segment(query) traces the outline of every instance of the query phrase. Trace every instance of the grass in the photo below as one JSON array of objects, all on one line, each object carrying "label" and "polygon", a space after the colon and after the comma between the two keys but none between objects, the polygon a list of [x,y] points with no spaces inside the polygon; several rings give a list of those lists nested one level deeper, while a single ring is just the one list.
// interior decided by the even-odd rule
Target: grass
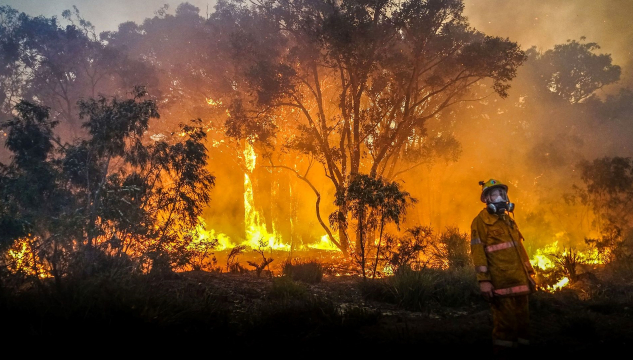
[{"label": "grass", "polygon": [[[123,344],[146,349],[185,344],[207,348],[242,351],[282,349],[303,354],[338,347],[348,348],[386,346],[397,353],[405,346],[441,346],[455,352],[470,352],[472,347],[486,352],[489,346],[490,326],[487,305],[479,296],[471,269],[413,271],[407,268],[388,278],[363,281],[359,279],[342,282],[326,279],[314,286],[287,276],[271,279],[259,279],[247,274],[174,274],[169,277],[135,275],[67,280],[61,290],[45,280],[41,286],[13,288],[5,280],[0,287],[0,317],[3,321],[3,338],[6,344],[36,342],[41,349],[51,349],[41,344],[73,343],[118,348]],[[535,346],[559,348],[562,353],[573,348],[578,353],[597,351],[606,343],[613,345],[628,343],[633,336],[629,330],[633,311],[629,286],[602,283],[610,289],[603,295],[587,300],[577,297],[575,288],[553,293],[537,292],[531,296],[530,308],[536,330]],[[358,297],[331,296],[337,290],[349,295],[357,283],[368,302],[349,301]]]},{"label": "grass", "polygon": [[310,296],[300,300],[295,298],[281,301],[270,301],[261,303],[246,314],[240,322],[244,326],[241,338],[249,348],[265,348],[277,343],[281,348],[296,346],[301,349],[305,347],[309,348],[314,346],[322,349],[322,346],[347,346],[354,342],[362,342],[361,334],[359,330],[376,325],[380,318],[380,313],[374,310],[370,310],[355,306],[344,310],[332,301],[317,297]]},{"label": "grass", "polygon": [[295,282],[287,276],[283,276],[281,277],[273,278],[272,283],[272,287],[270,291],[269,296],[274,299],[284,300],[293,299],[306,299],[308,296],[308,288],[303,284]]},{"label": "grass", "polygon": [[[67,280],[61,290],[46,282],[41,286],[23,290],[0,288],[0,315],[5,330],[10,329],[10,333],[2,336],[5,341],[27,341],[31,337],[56,343],[73,340],[87,345],[110,341],[140,344],[172,344],[179,341],[243,349],[270,345],[280,341],[315,345],[325,339],[329,341],[350,340],[349,333],[356,334],[359,328],[373,325],[378,321],[380,313],[354,306],[344,309],[331,300],[311,294],[306,283],[292,281],[289,277],[275,278],[265,286],[267,281],[258,282],[264,289],[262,294],[249,287],[240,291],[231,288],[230,277],[222,283],[230,289],[222,289],[177,274],[168,278],[153,276],[128,276],[114,279],[110,278]],[[245,283],[249,283],[249,275],[243,275]],[[251,296],[244,301],[244,292]]]},{"label": "grass", "polygon": [[467,268],[446,271],[434,269],[411,270],[410,268],[403,268],[394,275],[385,279],[369,280],[360,284],[363,295],[369,299],[393,303],[407,310],[418,311],[428,310],[430,306],[458,307],[470,305],[474,302],[480,302],[477,285],[472,270]]},{"label": "grass", "polygon": [[289,277],[295,281],[299,281],[310,284],[320,283],[324,274],[324,268],[322,264],[315,260],[301,260],[289,261],[291,260],[284,262],[282,269],[282,274]]},{"label": "grass", "polygon": [[[13,328],[54,337],[63,331],[80,337],[87,336],[108,336],[115,327],[117,332],[135,331],[146,328],[165,329],[173,327],[182,327],[182,332],[195,332],[206,328],[211,323],[218,324],[227,322],[226,309],[220,296],[211,289],[192,283],[171,280],[167,281],[147,276],[127,276],[115,279],[107,278],[73,281],[67,281],[62,289],[54,290],[46,284],[28,291],[15,292],[3,291],[0,302],[4,321],[12,323]],[[35,330],[31,330],[31,324],[45,324],[50,323],[50,327],[42,326]]]}]

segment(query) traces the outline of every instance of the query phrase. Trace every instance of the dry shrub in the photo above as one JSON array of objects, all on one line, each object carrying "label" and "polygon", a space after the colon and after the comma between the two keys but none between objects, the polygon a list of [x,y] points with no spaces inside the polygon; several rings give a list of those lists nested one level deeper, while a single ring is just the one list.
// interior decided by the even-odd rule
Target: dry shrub
[{"label": "dry shrub", "polygon": [[446,269],[459,269],[472,266],[472,261],[470,255],[469,234],[461,233],[457,227],[447,227],[445,231],[437,234],[432,227],[424,226],[418,226],[406,230],[401,236],[387,234],[382,256],[385,266],[391,268],[395,274],[401,269],[406,268],[417,270],[423,269],[428,267]]},{"label": "dry shrub", "polygon": [[418,226],[406,230],[402,236],[398,236],[389,234],[385,235],[386,243],[383,249],[384,254],[383,257],[386,261],[386,266],[392,269],[395,274],[404,268],[409,268],[418,269],[426,267],[426,263],[420,261],[422,253],[424,254],[432,241],[433,232],[432,227]]},{"label": "dry shrub", "polygon": [[420,311],[427,309],[431,306],[441,306],[454,307],[467,306],[480,299],[473,270],[468,268],[460,268],[452,270],[444,270],[427,268],[416,270],[407,267],[403,267],[393,276],[384,279],[360,283],[362,294],[369,299],[394,303],[407,310]]},{"label": "dry shrub", "polygon": [[276,299],[286,300],[293,299],[307,299],[308,293],[306,285],[292,281],[289,277],[285,276],[273,278],[272,287],[270,293],[271,298]]},{"label": "dry shrub", "polygon": [[304,260],[296,259],[293,261],[286,261],[283,265],[282,271],[283,275],[290,277],[293,280],[313,284],[321,282],[324,272],[324,266],[316,260],[310,259]]},{"label": "dry shrub", "polygon": [[461,233],[457,227],[447,227],[445,231],[437,236],[432,243],[431,250],[432,261],[437,268],[446,268],[455,269],[467,267],[472,267],[472,261],[470,255],[470,246],[469,235],[465,233]]}]

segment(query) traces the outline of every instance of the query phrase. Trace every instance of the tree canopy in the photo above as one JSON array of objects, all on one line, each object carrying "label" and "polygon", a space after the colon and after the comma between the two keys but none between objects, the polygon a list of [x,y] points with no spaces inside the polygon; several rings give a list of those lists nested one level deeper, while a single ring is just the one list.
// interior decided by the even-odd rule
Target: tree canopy
[{"label": "tree canopy", "polygon": [[150,119],[160,117],[155,101],[143,98],[147,95],[143,88],[135,88],[128,99],[108,98],[89,99],[79,102],[79,115],[90,136],[76,139],[71,143],[62,143],[53,131],[57,122],[49,120],[49,109],[22,100],[16,107],[17,115],[3,126],[8,130],[6,145],[13,154],[11,162],[0,167],[0,206],[1,242],[5,247],[22,238],[36,255],[33,268],[48,269],[57,280],[73,269],[73,264],[85,261],[84,270],[93,268],[97,254],[115,259],[128,258],[133,259],[137,269],[169,269],[186,265],[191,255],[188,251],[191,237],[186,235],[194,229],[203,208],[208,204],[215,179],[206,168],[208,155],[204,140],[206,135],[198,121],[181,126],[181,141],[170,143],[163,140],[152,141],[145,136]]},{"label": "tree canopy", "polygon": [[[505,39],[487,36],[469,27],[466,18],[462,15],[463,3],[458,0],[392,2],[388,1],[369,2],[353,0],[334,2],[316,0],[294,1],[275,1],[257,1],[250,10],[237,3],[219,3],[217,16],[234,18],[236,29],[230,38],[234,60],[238,65],[227,127],[230,136],[270,143],[275,133],[283,133],[284,138],[276,140],[303,154],[315,157],[323,166],[327,176],[337,190],[343,189],[356,174],[365,173],[389,178],[397,172],[406,158],[425,152],[432,143],[426,136],[425,123],[446,108],[468,98],[468,89],[477,82],[489,81],[490,92],[505,98],[511,80],[526,57],[517,44]],[[345,225],[341,224],[339,234],[341,247],[348,248]],[[341,203],[342,213],[347,214],[346,204]]]}]

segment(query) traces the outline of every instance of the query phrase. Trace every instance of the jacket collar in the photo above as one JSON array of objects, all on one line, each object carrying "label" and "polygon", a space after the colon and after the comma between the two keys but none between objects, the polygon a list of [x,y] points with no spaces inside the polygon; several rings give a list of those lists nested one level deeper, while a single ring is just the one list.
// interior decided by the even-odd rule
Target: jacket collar
[{"label": "jacket collar", "polygon": [[495,214],[490,214],[485,208],[480,212],[479,216],[481,217],[485,224],[489,225],[493,225],[498,219],[499,221],[499,216]]}]

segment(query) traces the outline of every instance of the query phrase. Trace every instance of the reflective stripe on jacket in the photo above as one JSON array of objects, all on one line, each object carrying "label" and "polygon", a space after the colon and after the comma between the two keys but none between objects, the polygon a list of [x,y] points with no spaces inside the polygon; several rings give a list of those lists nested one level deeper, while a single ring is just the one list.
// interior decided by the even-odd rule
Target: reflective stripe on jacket
[{"label": "reflective stripe on jacket", "polygon": [[473,221],[471,227],[471,254],[477,275],[478,281],[491,281],[496,295],[503,296],[509,296],[530,293],[529,282],[529,274],[535,274],[523,245],[523,239],[514,220],[506,214],[501,216],[489,213],[484,208]]}]

